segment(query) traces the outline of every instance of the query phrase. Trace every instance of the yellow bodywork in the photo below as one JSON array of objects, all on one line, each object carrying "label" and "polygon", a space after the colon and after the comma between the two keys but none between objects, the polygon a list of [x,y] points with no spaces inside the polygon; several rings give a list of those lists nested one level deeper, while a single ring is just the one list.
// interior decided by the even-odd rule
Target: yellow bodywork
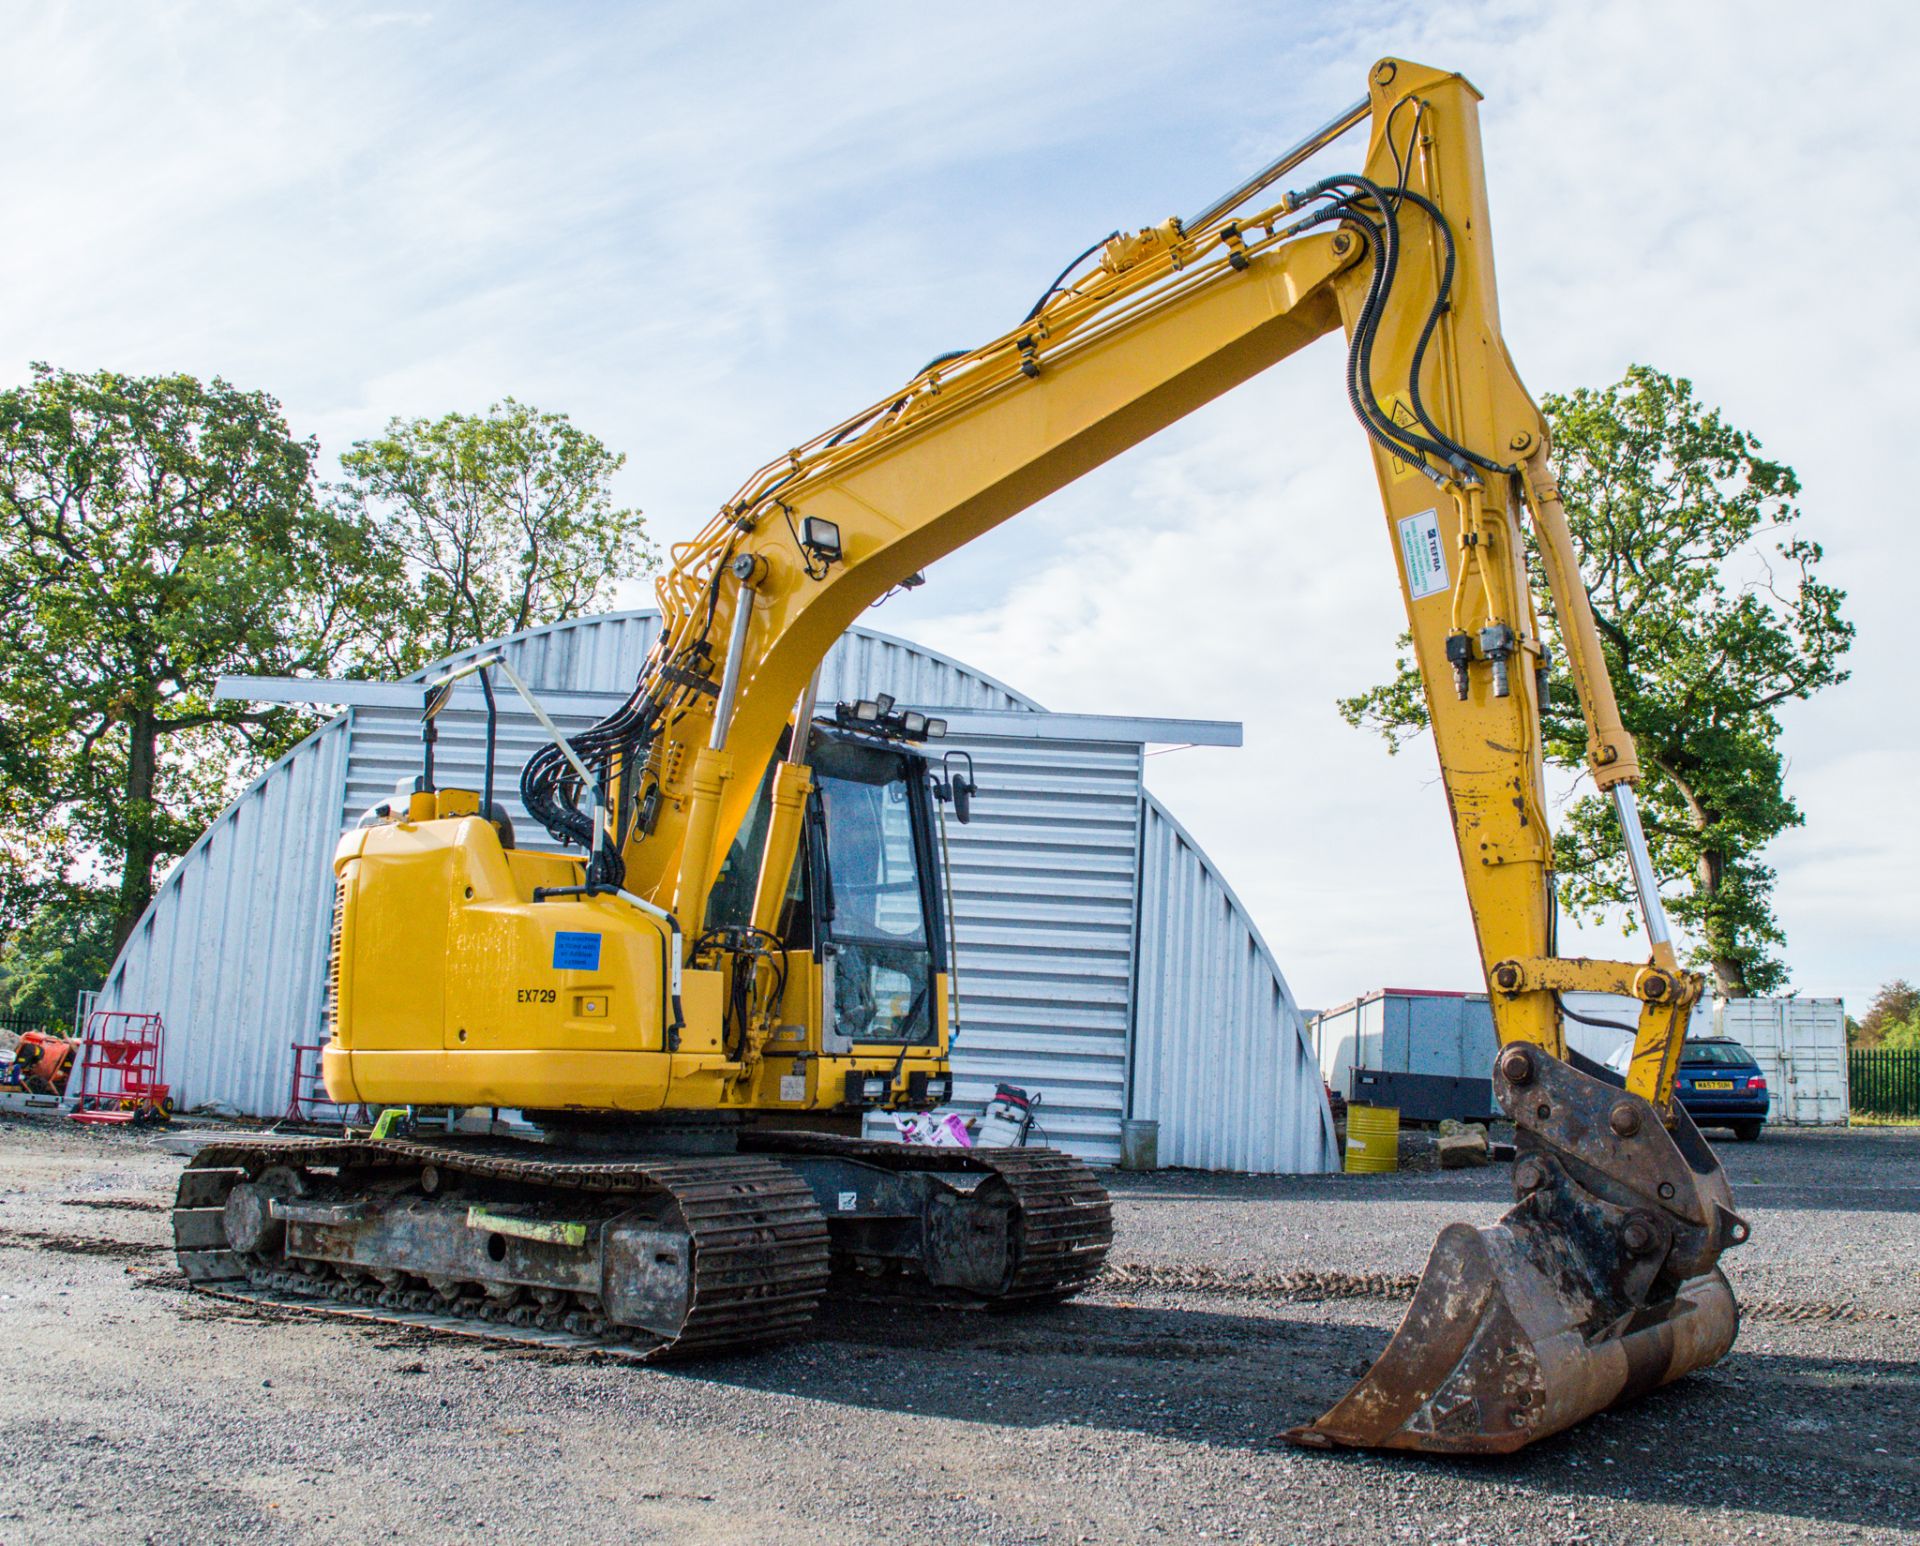
[{"label": "yellow bodywork", "polygon": [[[668,1047],[667,931],[646,913],[602,897],[534,899],[534,888],[580,885],[580,860],[502,848],[496,829],[475,815],[437,816],[423,816],[349,831],[336,849],[336,926],[329,987],[334,1032],[323,1053],[323,1076],[332,1099],[367,1104],[638,1112],[673,1110],[804,1112],[841,1106],[849,1073],[898,1075],[946,1067],[946,978],[937,978],[937,1038],[928,1045],[855,1054],[826,1054],[818,1016],[783,1017],[751,1060],[730,1059],[722,1052],[723,973],[689,969],[681,981],[682,1024]],[[820,1005],[819,967],[810,952],[792,952],[785,1004]],[[598,937],[598,966],[593,970],[556,968],[556,937],[564,933]],[[440,791],[437,804],[475,804],[465,791]]]},{"label": "yellow bodywork", "polygon": [[[1000,339],[934,368],[758,472],[674,558],[659,584],[664,632],[641,680],[668,710],[640,765],[611,769],[613,785],[658,792],[659,821],[624,845],[625,888],[692,927],[815,670],[844,630],[892,586],[1321,336],[1356,327],[1375,255],[1368,234],[1349,223],[1295,232],[1286,200],[1256,212],[1160,226],[1110,244],[1101,263]],[[1667,1112],[1686,1013],[1701,988],[1657,938],[1650,964],[1556,959],[1535,670],[1542,652],[1521,540],[1529,519],[1541,544],[1588,724],[1592,773],[1603,789],[1637,777],[1632,741],[1620,724],[1551,473],[1546,423],[1517,376],[1500,335],[1474,88],[1460,77],[1389,59],[1372,72],[1367,178],[1419,194],[1443,211],[1458,242],[1453,293],[1419,371],[1426,407],[1455,440],[1512,464],[1515,476],[1429,475],[1371,442],[1393,568],[1405,598],[1499,1037],[1565,1054],[1556,994],[1572,987],[1630,990],[1644,1005],[1629,1087]],[[336,1035],[324,1065],[334,1099],[433,1105],[795,1111],[838,1107],[848,1070],[945,1069],[947,1026],[943,980],[936,1045],[833,1058],[823,1048],[817,961],[796,951],[778,1013],[763,1003],[741,1059],[721,1052],[722,972],[686,972],[680,1047],[665,1045],[668,930],[655,918],[613,895],[534,901],[534,887],[582,884],[578,862],[501,850],[490,825],[418,797],[408,819],[350,834],[335,863],[343,894]],[[1403,393],[1443,261],[1438,242],[1410,243],[1375,345],[1381,412],[1397,420],[1414,412]],[[768,929],[796,857],[803,768],[780,778],[753,919]],[[1515,636],[1506,695],[1479,659],[1456,696],[1447,640],[1505,627]],[[605,946],[596,971],[555,969],[554,936],[597,932]],[[803,551],[796,535],[809,517],[837,526],[840,550],[829,562]],[[1318,511],[1283,540],[1293,563],[1329,523],[1358,512]],[[1249,562],[1282,540],[1248,516]],[[1167,632],[1187,626],[1199,598],[1171,598]]]}]

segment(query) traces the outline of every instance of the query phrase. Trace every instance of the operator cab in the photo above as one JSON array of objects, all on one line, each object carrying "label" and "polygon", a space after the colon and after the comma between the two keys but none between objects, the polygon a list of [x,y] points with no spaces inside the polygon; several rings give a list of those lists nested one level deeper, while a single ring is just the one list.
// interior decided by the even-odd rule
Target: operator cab
[{"label": "operator cab", "polygon": [[[948,971],[948,881],[941,863],[940,805],[952,801],[958,820],[967,820],[973,788],[970,759],[959,751],[936,763],[924,743],[944,734],[944,722],[867,701],[810,724],[808,760],[813,776],[804,831],[778,932],[787,951],[813,951],[822,965],[823,1053],[848,1053],[859,1047],[934,1045],[939,1041],[939,976]],[[738,926],[748,917],[770,817],[771,765],[712,890],[706,927]]]}]

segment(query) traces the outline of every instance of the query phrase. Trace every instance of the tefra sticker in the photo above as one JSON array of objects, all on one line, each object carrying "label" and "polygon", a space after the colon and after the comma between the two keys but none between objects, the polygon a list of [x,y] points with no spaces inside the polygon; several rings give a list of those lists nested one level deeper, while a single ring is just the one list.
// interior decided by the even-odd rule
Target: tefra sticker
[{"label": "tefra sticker", "polygon": [[602,935],[596,932],[568,931],[557,931],[554,937],[552,964],[554,970],[598,971],[600,966]]},{"label": "tefra sticker", "polygon": [[1409,590],[1415,600],[1446,591],[1450,584],[1447,562],[1440,535],[1437,510],[1430,509],[1400,519],[1397,524]]}]

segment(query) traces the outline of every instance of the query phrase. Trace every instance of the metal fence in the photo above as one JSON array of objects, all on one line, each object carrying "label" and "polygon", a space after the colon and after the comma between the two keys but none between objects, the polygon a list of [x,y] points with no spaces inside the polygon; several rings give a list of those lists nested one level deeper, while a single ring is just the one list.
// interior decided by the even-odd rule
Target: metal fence
[{"label": "metal fence", "polygon": [[1884,1049],[1854,1049],[1849,1054],[1852,1111],[1861,1115],[1920,1118],[1920,1051],[1892,1051]]},{"label": "metal fence", "polygon": [[0,1016],[0,1032],[16,1036],[30,1032],[39,1032],[64,1035],[64,1030],[56,1020],[33,1016]]}]

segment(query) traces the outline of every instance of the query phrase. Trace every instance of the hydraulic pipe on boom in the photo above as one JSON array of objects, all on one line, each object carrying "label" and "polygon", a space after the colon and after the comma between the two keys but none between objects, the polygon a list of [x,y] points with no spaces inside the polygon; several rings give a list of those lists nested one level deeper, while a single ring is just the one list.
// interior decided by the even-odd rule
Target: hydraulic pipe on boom
[{"label": "hydraulic pipe on boom", "polygon": [[[1639,764],[1616,704],[1551,469],[1548,426],[1509,361],[1499,327],[1475,90],[1461,77],[1391,58],[1374,66],[1367,97],[1195,217],[1115,237],[1061,277],[1017,327],[982,347],[937,359],[890,395],[760,469],[673,558],[659,582],[661,630],[627,702],[607,720],[528,761],[523,804],[563,843],[589,847],[583,884],[514,896],[515,875],[571,861],[500,854],[489,824],[445,818],[343,840],[336,945],[341,1016],[324,1062],[335,1099],[582,1110],[738,1120],[797,1115],[858,1121],[869,1088],[896,1107],[946,1077],[947,974],[932,969],[888,1024],[933,1027],[922,1047],[825,1034],[841,970],[871,1027],[885,941],[837,946],[827,848],[806,835],[824,806],[808,760],[820,663],[860,611],[934,561],[1322,336],[1345,334],[1345,395],[1368,440],[1422,680],[1498,1038],[1493,1091],[1516,1126],[1515,1205],[1494,1227],[1443,1230],[1403,1323],[1369,1374],[1295,1441],[1460,1452],[1508,1451],[1720,1358],[1738,1318],[1718,1257],[1747,1237],[1719,1163],[1673,1098],[1674,1071],[1701,980],[1678,967],[1633,798]],[[1527,570],[1530,522],[1586,723],[1592,776],[1615,801],[1651,946],[1646,963],[1568,960],[1556,950],[1552,844],[1544,812],[1541,709],[1549,663]],[[685,1045],[639,1026],[628,1051],[591,1051],[597,1030],[494,1015],[484,996],[569,960],[541,895],[567,896],[571,931],[591,922],[619,941],[632,903],[680,921],[669,945],[689,996]],[[483,1036],[440,1008],[423,1033],[404,938],[455,872],[485,889],[484,912],[453,910],[463,930],[494,930],[457,986]],[[1044,1187],[1003,1166],[1005,1197],[1076,1196],[1079,1223],[1035,1224],[1035,1240],[1073,1240],[1073,1262],[1014,1266],[980,1291],[1041,1296],[1090,1280],[1104,1251],[1105,1200],[1061,1155]],[[812,1216],[790,1185],[829,1140],[772,1134],[749,1175],[793,1213],[793,1241],[765,1245],[793,1317],[818,1291]],[[1627,994],[1641,1007],[1625,1085],[1567,1049],[1559,995],[1579,989]],[[233,1225],[268,1252],[280,1217],[332,1218],[327,1205],[265,1194],[234,1189]],[[1361,122],[1370,132],[1362,168],[1247,207]],[[1291,540],[1248,523],[1246,562],[1293,563],[1324,521]],[[810,935],[779,933],[790,879],[810,874],[821,904]],[[710,903],[754,863],[746,916],[712,927]],[[694,1298],[654,1316],[671,1336],[702,1335]],[[621,969],[643,984],[656,944],[625,943]],[[791,1073],[768,1075],[769,1046],[792,1034]],[[850,804],[875,791],[839,749]],[[606,1017],[598,988],[571,1000],[581,1016]],[[920,927],[938,937],[937,907],[923,891]],[[883,1164],[863,1149],[832,1163]],[[923,1270],[948,1270],[930,1244]]]},{"label": "hydraulic pipe on boom", "polygon": [[[1343,326],[1349,341],[1348,394],[1371,439],[1503,1048],[1495,1074],[1498,1097],[1518,1124],[1520,1202],[1500,1227],[1444,1234],[1407,1320],[1374,1373],[1298,1441],[1466,1450],[1512,1448],[1624,1396],[1717,1358],[1731,1342],[1736,1314],[1715,1258],[1745,1236],[1718,1165],[1672,1099],[1672,1077],[1698,980],[1678,970],[1632,801],[1638,763],[1615,702],[1550,467],[1547,425],[1516,376],[1499,334],[1474,91],[1462,78],[1388,59],[1375,68],[1369,96],[1197,216],[1109,241],[1097,268],[1052,292],[1023,329],[926,370],[901,392],[762,470],[676,558],[665,584],[661,666],[710,659],[718,622],[744,600],[725,578],[743,552],[766,557],[772,578],[752,597],[763,627],[733,715],[740,766],[759,766],[823,651],[862,608],[904,577],[1317,337]],[[1590,736],[1592,773],[1617,803],[1653,952],[1645,966],[1563,960],[1553,952],[1552,854],[1542,795],[1539,699],[1548,665],[1529,588],[1521,522],[1531,515]],[[1629,992],[1643,1009],[1626,1091],[1567,1057],[1557,995],[1576,988]],[[1359,122],[1372,124],[1365,175],[1324,181],[1252,214],[1235,212]],[[715,841],[737,828],[752,790],[739,783],[720,794]],[[667,844],[628,856],[638,871],[671,862]],[[1582,1254],[1571,1278],[1562,1259],[1572,1238],[1606,1243]],[[785,873],[792,851],[769,845],[762,877]],[[705,789],[694,791],[689,830],[704,839]],[[832,553],[805,540],[820,522],[833,532]],[[675,711],[697,720],[703,701],[680,693]]]}]

